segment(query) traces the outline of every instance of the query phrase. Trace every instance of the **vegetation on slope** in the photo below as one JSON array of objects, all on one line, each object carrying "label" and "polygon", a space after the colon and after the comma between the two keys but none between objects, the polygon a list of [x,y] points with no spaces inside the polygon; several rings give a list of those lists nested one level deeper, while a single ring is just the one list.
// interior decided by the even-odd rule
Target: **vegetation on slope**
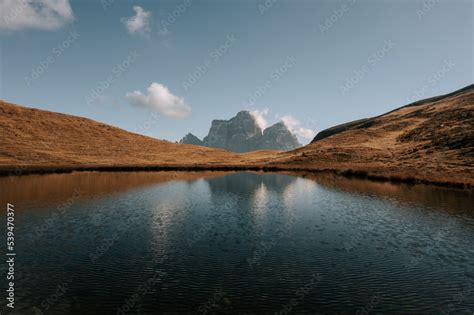
[{"label": "vegetation on slope", "polygon": [[340,125],[332,128],[307,146],[291,151],[258,151],[247,153],[232,153],[219,149],[183,144],[176,144],[140,135],[84,118],[22,107],[4,102],[0,102],[0,164],[0,173],[13,175],[38,171],[53,171],[99,169],[104,170],[159,169],[217,169],[222,170],[241,169],[335,171],[342,174],[403,181],[418,181],[438,184],[470,187],[474,186],[474,84],[454,93],[417,102],[376,117]]}]

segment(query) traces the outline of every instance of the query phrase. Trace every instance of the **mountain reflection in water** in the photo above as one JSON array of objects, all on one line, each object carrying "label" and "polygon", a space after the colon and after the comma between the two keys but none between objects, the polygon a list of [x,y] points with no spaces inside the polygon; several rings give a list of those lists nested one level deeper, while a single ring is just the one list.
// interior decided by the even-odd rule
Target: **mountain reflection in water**
[{"label": "mountain reflection in water", "polygon": [[[192,173],[170,172],[106,173],[85,172],[66,174],[38,175],[0,179],[1,201],[15,204],[16,251],[18,259],[15,285],[18,289],[15,309],[20,313],[117,313],[195,312],[208,313],[271,313],[290,310],[296,313],[353,313],[357,312],[416,313],[472,313],[474,306],[474,218],[472,212],[473,197],[471,192],[418,185],[405,185],[349,179],[330,175],[298,174],[197,172]],[[51,302],[59,287],[63,289],[60,297]]]}]

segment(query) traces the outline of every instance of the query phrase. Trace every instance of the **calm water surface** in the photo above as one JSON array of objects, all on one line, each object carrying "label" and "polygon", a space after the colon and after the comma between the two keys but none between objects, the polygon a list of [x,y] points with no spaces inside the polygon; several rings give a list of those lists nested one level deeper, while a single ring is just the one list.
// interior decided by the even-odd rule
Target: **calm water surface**
[{"label": "calm water surface", "polygon": [[[234,173],[73,173],[0,179],[1,201],[15,204],[16,246],[17,260],[15,268],[16,310],[19,314],[55,314],[78,313],[86,314],[179,312],[200,313],[333,313],[474,314],[474,198],[472,192],[417,186],[398,185],[324,176],[310,178],[278,174]],[[0,282],[3,290],[7,287],[5,280]]]}]

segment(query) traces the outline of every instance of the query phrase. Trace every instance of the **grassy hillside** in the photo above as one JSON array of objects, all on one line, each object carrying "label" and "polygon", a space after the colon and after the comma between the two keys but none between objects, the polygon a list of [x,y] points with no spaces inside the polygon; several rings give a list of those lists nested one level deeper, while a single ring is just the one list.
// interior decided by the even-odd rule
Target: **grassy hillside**
[{"label": "grassy hillside", "polygon": [[[243,156],[218,149],[182,144],[177,144],[155,139],[130,132],[85,118],[28,108],[0,101],[0,160],[0,170],[17,173],[39,169],[69,169],[103,167],[136,167],[159,166],[203,167],[233,165],[242,164]],[[250,153],[245,160],[245,164],[258,159],[259,155],[254,159]],[[264,152],[263,157],[269,154]]]},{"label": "grassy hillside", "polygon": [[421,179],[435,182],[468,183],[473,184],[474,180],[474,84],[463,89],[448,95],[420,101],[379,116],[356,123],[348,123],[346,129],[335,128],[336,132],[329,136],[320,140],[316,139],[310,144],[300,149],[286,153],[271,164],[282,167],[295,167],[323,169],[337,169],[360,175],[368,174],[374,177],[389,177],[406,180]]},{"label": "grassy hillside", "polygon": [[99,169],[106,170],[155,169],[260,169],[281,170],[334,171],[342,174],[397,181],[415,181],[463,187],[474,187],[474,84],[454,93],[417,102],[376,117],[343,124],[326,130],[309,145],[292,151],[260,151],[237,154],[218,149],[182,144],[176,144],[132,133],[88,119],[19,106],[0,101],[0,174],[17,175],[30,172]]}]

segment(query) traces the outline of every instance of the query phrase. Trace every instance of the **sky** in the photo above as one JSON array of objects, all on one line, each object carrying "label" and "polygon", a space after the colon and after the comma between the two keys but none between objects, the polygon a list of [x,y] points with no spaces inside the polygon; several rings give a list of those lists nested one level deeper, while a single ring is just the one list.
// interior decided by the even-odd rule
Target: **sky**
[{"label": "sky", "polygon": [[380,114],[417,100],[451,92],[473,83],[473,2],[469,0],[374,0],[316,1],[294,0],[179,0],[175,1],[63,0],[0,0],[0,99],[25,106],[86,117],[131,131],[175,142],[190,132],[201,138],[207,135],[212,119],[229,119],[242,109],[251,111],[262,128],[283,120],[303,143],[308,143],[316,132],[336,124]]}]

